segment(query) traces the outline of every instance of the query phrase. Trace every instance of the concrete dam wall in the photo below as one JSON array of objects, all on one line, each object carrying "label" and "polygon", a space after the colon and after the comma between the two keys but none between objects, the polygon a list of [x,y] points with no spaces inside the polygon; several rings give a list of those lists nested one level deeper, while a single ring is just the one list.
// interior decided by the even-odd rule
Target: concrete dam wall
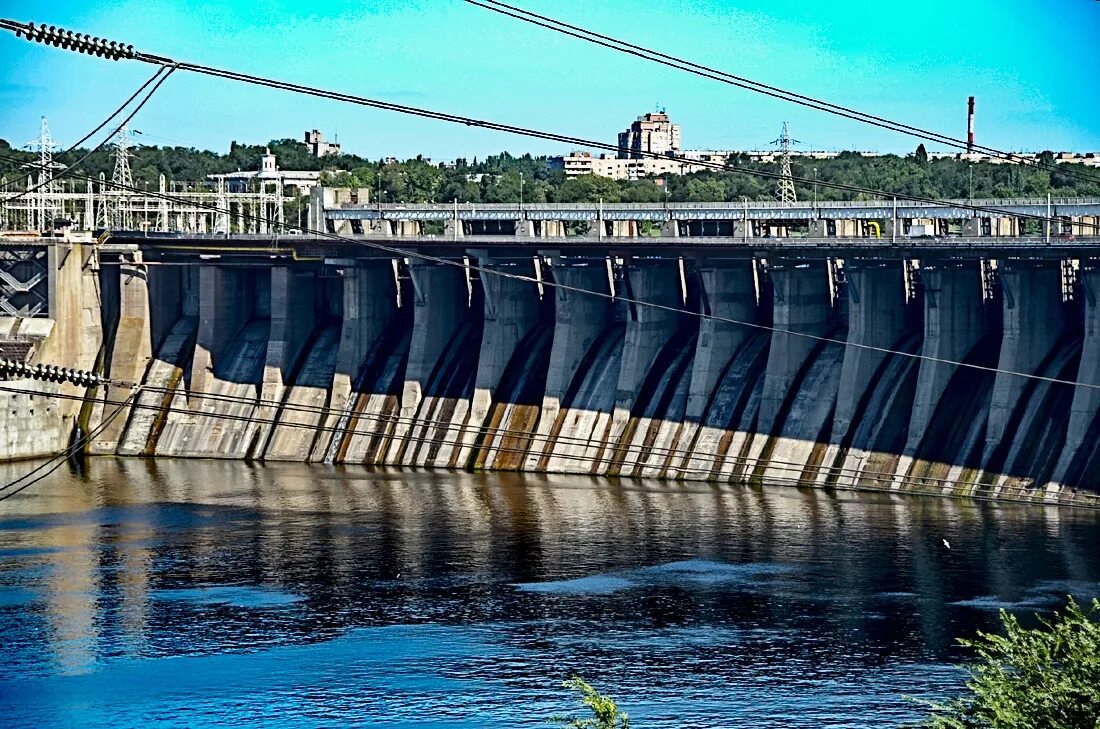
[{"label": "concrete dam wall", "polygon": [[[107,375],[146,386],[91,446],[99,454],[299,461],[454,469],[483,469],[879,489],[1100,504],[1100,319],[1096,299],[1100,270],[1083,265],[1070,276],[1059,260],[927,261],[918,272],[904,260],[828,260],[539,254],[523,256],[473,250],[453,260],[483,269],[386,258],[244,264],[142,265],[139,254],[100,266],[102,362]],[[92,427],[118,408],[131,389],[117,386],[87,393]]]}]

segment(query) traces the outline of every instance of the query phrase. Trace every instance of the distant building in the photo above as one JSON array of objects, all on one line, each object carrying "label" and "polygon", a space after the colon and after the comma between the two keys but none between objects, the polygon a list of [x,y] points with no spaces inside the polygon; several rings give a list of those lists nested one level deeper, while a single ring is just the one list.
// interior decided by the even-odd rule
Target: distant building
[{"label": "distant building", "polygon": [[627,130],[618,135],[618,158],[623,159],[640,159],[653,154],[675,156],[681,151],[680,125],[671,123],[668,115],[663,112],[654,112],[638,117]]},{"label": "distant building", "polygon": [[276,156],[267,148],[261,158],[259,169],[255,171],[239,171],[235,173],[208,175],[208,179],[216,181],[224,179],[227,192],[247,192],[257,185],[267,183],[279,183],[286,195],[307,194],[311,186],[318,185],[322,173],[318,171],[290,171],[280,170],[277,164]]},{"label": "distant building", "polygon": [[341,152],[341,146],[337,143],[333,143],[325,142],[322,133],[315,129],[314,130],[305,132],[305,145],[309,148],[312,155],[318,158],[329,155],[339,155]]}]

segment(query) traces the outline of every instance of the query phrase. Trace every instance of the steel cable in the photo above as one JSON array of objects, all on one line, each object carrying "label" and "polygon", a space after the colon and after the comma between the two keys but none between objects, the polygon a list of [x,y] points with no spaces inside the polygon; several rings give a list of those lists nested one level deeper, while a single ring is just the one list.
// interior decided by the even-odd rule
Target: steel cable
[{"label": "steel cable", "polygon": [[612,50],[774,98],[921,139],[942,143],[959,149],[975,149],[1011,162],[1044,170],[1060,172],[1094,184],[1100,184],[1100,178],[1069,167],[1054,166],[1013,153],[959,139],[777,87],[654,50],[496,0],[463,0],[469,4],[515,19]]}]

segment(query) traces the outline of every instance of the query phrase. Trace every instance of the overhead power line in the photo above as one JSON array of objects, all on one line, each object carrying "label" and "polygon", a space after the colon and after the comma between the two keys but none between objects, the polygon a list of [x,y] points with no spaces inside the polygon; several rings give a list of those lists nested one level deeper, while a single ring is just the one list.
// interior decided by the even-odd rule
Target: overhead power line
[{"label": "overhead power line", "polygon": [[778,99],[928,141],[934,142],[969,151],[977,150],[1004,160],[1049,171],[1058,171],[1095,184],[1100,182],[1100,178],[1072,168],[1060,168],[1016,154],[899,122],[777,87],[654,50],[496,0],[464,0],[469,4],[537,26],[600,46],[689,73]]},{"label": "overhead power line", "polygon": [[[619,146],[604,142],[400,104],[222,69],[132,50],[120,57],[160,66],[321,98],[455,124],[486,129],[584,147],[617,151]],[[994,207],[888,191],[825,180],[791,177],[792,181],[809,186],[813,184],[850,193],[872,195],[880,198],[949,206],[957,209],[997,214],[1001,216],[1058,223],[1058,218],[1032,214],[1020,214]],[[29,37],[40,42],[65,47],[63,39],[73,34],[69,31],[51,26],[43,36],[41,25],[19,23],[8,19],[0,19],[0,27]],[[725,172],[737,172],[776,181],[782,179],[782,174],[718,162],[692,161],[690,165]],[[641,156],[668,160],[667,156],[655,152],[641,151]],[[1082,224],[1084,228],[1100,229],[1100,224]],[[80,50],[71,44],[69,50]]]},{"label": "overhead power line", "polygon": [[[117,108],[102,122],[90,132],[63,152],[60,155],[68,154],[77,148],[114,119],[128,106],[151,84],[156,83],[153,87],[137,105],[113,131],[98,144],[67,167],[76,168],[101,149],[131,121],[149,101],[175,69],[170,67],[161,67],[133,94]],[[9,203],[16,201],[36,191],[65,176],[63,171],[31,187],[0,202]]]},{"label": "overhead power line", "polygon": [[[645,301],[606,292],[597,291],[463,262],[408,249],[399,248],[375,241],[352,238],[276,220],[268,217],[219,207],[215,205],[190,201],[170,194],[143,190],[135,187],[106,183],[114,188],[142,193],[152,197],[221,213],[234,214],[245,219],[265,223],[273,227],[294,230],[321,238],[379,250],[401,258],[417,259],[477,272],[483,275],[492,275],[615,301],[682,314],[747,328],[886,354],[897,355],[920,360],[1051,383],[1100,390],[1100,384],[1082,383],[1051,377],[1015,371],[899,350],[781,328],[756,322],[744,321],[702,312],[692,311],[654,302]],[[10,161],[14,158],[0,154],[0,160]],[[70,175],[79,179],[92,179],[75,173]]]}]

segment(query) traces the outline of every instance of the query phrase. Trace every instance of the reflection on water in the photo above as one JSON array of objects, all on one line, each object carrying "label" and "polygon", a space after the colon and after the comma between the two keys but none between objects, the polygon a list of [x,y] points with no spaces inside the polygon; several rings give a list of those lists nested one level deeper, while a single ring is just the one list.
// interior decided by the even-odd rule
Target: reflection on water
[{"label": "reflection on water", "polygon": [[[942,696],[960,685],[954,637],[995,626],[997,607],[1033,612],[1057,605],[1068,592],[1084,598],[1100,594],[1100,513],[774,487],[766,490],[536,476],[383,472],[295,465],[255,467],[239,463],[96,460],[83,476],[60,473],[0,509],[0,714],[12,726],[323,725],[462,726],[543,725],[544,717],[572,710],[558,682],[576,671],[616,697],[640,726],[888,725],[915,718],[921,710],[901,695]],[[28,466],[0,468],[6,480]]]}]

